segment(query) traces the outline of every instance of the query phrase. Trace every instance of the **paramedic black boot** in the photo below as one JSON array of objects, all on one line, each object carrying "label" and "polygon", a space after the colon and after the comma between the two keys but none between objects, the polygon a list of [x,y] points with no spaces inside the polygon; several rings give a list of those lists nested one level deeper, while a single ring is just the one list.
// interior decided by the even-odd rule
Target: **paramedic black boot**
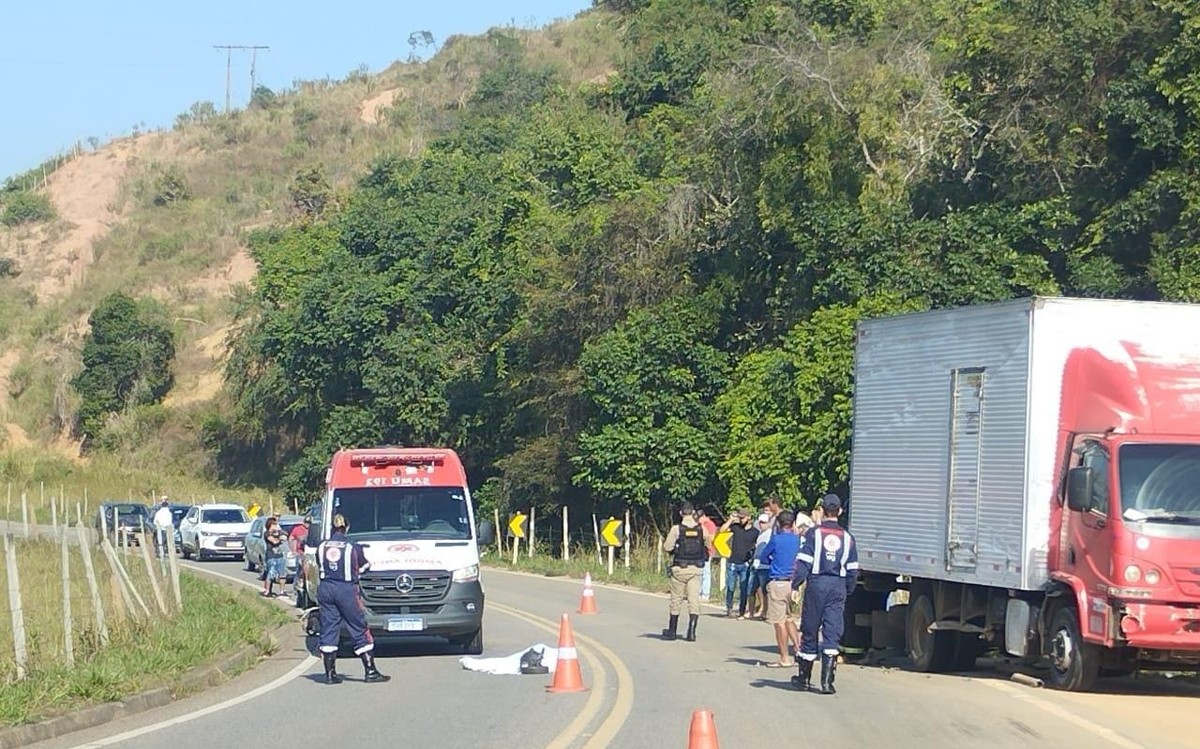
[{"label": "paramedic black boot", "polygon": [[361,658],[363,662],[365,670],[364,681],[368,683],[377,682],[386,682],[390,680],[390,677],[382,674],[377,670],[372,653],[369,651],[361,654]]},{"label": "paramedic black boot", "polygon": [[813,691],[812,677],[812,673],[815,661],[800,659],[798,669],[798,675],[792,677],[791,684],[801,691],[809,692]]},{"label": "paramedic black boot", "polygon": [[687,632],[684,639],[689,642],[696,642],[696,630],[699,616],[692,613],[689,617]]},{"label": "paramedic black boot", "polygon": [[343,681],[342,677],[336,673],[336,668],[337,652],[322,652],[322,656],[325,673],[325,683],[330,684],[338,684]]},{"label": "paramedic black boot", "polygon": [[673,614],[669,616],[669,622],[668,627],[661,632],[664,640],[672,641],[678,638],[677,632],[679,615],[677,614]]},{"label": "paramedic black boot", "polygon": [[834,681],[837,659],[837,655],[830,655],[822,654],[821,659],[822,663],[821,684],[821,694],[835,694]]}]

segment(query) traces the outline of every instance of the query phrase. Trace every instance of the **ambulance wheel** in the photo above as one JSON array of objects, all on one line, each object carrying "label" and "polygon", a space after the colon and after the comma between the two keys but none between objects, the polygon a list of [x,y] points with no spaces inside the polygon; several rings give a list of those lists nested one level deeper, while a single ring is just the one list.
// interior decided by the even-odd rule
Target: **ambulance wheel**
[{"label": "ambulance wheel", "polygon": [[469,635],[453,639],[451,642],[453,646],[461,650],[463,654],[470,655],[480,655],[483,651],[483,631],[481,626],[480,629]]},{"label": "ambulance wheel", "polygon": [[1051,626],[1048,652],[1050,663],[1049,681],[1053,687],[1067,691],[1092,691],[1099,677],[1101,654],[1098,647],[1083,640],[1079,627],[1077,609],[1073,606],[1062,606],[1054,615]]},{"label": "ambulance wheel", "polygon": [[305,634],[310,637],[314,637],[319,636],[320,632],[319,627],[319,613],[316,609],[308,612],[304,618],[304,624]]},{"label": "ambulance wheel", "polygon": [[924,591],[916,594],[915,590],[908,606],[908,619],[906,625],[906,639],[907,651],[915,669],[919,672],[928,673],[944,672],[952,666],[955,653],[956,632],[948,631],[929,631],[928,627],[936,621],[931,593]]}]

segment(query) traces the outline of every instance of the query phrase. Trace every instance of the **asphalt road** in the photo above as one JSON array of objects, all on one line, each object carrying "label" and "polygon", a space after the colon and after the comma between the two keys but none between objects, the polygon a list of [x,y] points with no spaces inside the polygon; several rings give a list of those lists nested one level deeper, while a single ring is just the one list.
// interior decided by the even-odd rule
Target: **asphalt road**
[{"label": "asphalt road", "polygon": [[[726,620],[710,607],[700,621],[698,643],[663,642],[656,637],[665,620],[666,604],[661,597],[615,588],[597,587],[598,616],[576,616],[580,583],[486,570],[485,656],[508,655],[540,642],[555,645],[559,616],[570,612],[588,693],[547,694],[545,676],[491,676],[464,671],[455,656],[431,643],[378,654],[378,667],[394,678],[386,684],[361,684],[361,664],[344,658],[338,666],[351,679],[338,687],[319,683],[321,669],[300,629],[272,661],[210,692],[108,726],[37,745],[37,749],[78,749],[103,746],[192,749],[248,744],[264,749],[325,745],[455,747],[685,747],[692,710],[712,708],[722,746],[888,746],[956,749],[967,744],[990,747],[1063,746],[1181,749],[1200,745],[1200,689],[1147,681],[1110,683],[1108,693],[1079,696],[1015,685],[994,670],[968,676],[915,674],[901,668],[841,666],[836,696],[796,693],[787,682],[792,672],[765,668],[773,650],[771,630],[761,622]],[[203,569],[254,584],[254,577],[235,563],[205,563]]]}]

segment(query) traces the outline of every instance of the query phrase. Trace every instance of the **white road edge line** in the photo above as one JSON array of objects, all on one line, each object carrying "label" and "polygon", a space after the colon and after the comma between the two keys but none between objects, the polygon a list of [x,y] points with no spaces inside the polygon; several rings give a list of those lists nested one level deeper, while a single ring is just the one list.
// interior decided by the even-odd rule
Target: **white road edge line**
[{"label": "white road edge line", "polygon": [[[283,686],[308,671],[318,660],[310,654],[289,672],[268,683],[246,693],[217,704],[153,724],[76,746],[71,749],[93,749],[112,745],[194,720],[254,699]],[[258,586],[223,573],[202,569],[189,564],[185,566],[198,572],[223,578],[257,590]]]},{"label": "white road edge line", "polygon": [[1126,738],[1112,729],[1103,726],[1081,717],[1061,706],[1025,693],[1020,689],[1006,683],[982,679],[977,681],[1036,707],[1056,717],[1073,724],[1111,743],[1126,749],[1147,749],[1143,745]]}]

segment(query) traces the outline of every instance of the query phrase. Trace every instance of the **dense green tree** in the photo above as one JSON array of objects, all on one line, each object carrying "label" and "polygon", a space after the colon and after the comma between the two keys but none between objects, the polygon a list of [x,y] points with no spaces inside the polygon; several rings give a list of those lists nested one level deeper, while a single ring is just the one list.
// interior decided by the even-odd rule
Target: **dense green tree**
[{"label": "dense green tree", "polygon": [[158,403],[174,384],[171,368],[175,353],[173,333],[149,304],[140,305],[130,297],[118,291],[102,300],[89,316],[90,331],[85,339],[82,351],[83,370],[71,381],[81,398],[79,413],[79,432],[88,440],[96,438],[103,430],[107,417],[126,408]]}]

